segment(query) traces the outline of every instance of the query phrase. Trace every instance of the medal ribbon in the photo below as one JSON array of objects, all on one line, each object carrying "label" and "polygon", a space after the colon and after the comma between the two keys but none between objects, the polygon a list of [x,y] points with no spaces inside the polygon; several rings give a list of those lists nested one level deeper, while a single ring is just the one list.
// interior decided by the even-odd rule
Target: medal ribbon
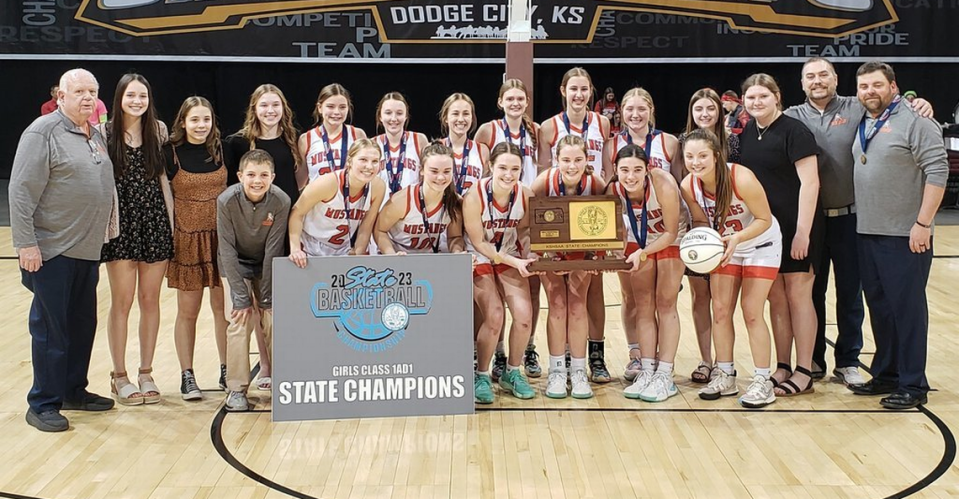
[{"label": "medal ribbon", "polygon": [[[429,225],[427,213],[428,209],[426,204],[422,185],[417,187],[418,196],[420,205],[420,209],[423,220],[424,232],[429,239],[433,253],[439,253],[439,247],[441,238],[439,232],[436,237],[435,240],[429,231]],[[446,208],[441,208],[441,213],[440,220],[442,220],[445,213],[442,211]]]},{"label": "medal ribbon", "polygon": [[[646,200],[644,200],[639,224],[637,222],[637,218],[632,206],[629,195],[624,186],[620,184],[626,203],[626,212],[629,219],[631,230],[637,243],[641,249],[645,249],[648,232],[648,213]],[[644,180],[644,194],[649,187],[648,176]],[[641,224],[641,232],[637,225]]]},{"label": "medal ribbon", "polygon": [[[350,245],[352,249],[355,245],[356,240],[358,233],[358,224],[356,230],[351,229],[352,209],[350,205],[349,173],[344,170],[344,178],[342,190],[343,191],[344,203],[348,228],[350,235]],[[365,198],[369,193],[369,183],[364,188],[362,198]]]},{"label": "medal ribbon", "polygon": [[389,138],[384,135],[384,141],[383,148],[391,193],[397,192],[401,187],[401,181],[406,159],[406,131],[401,135],[399,151],[395,174],[394,167],[391,157]]},{"label": "medal ribbon", "polygon": [[[520,137],[518,146],[519,146],[521,153],[521,165],[525,165],[526,147],[526,137],[527,131],[525,126],[521,124],[520,129]],[[512,135],[507,121],[504,117],[502,124],[503,129],[505,133],[506,141],[512,144]],[[520,182],[522,180],[522,176],[523,170],[521,170]],[[567,130],[568,132],[568,125]]]},{"label": "medal ribbon", "polygon": [[321,125],[322,132],[321,135],[326,153],[327,162],[331,171],[335,171],[343,169],[344,167],[348,149],[347,130],[346,126],[344,125],[341,130],[341,139],[340,137],[341,146],[340,165],[335,164],[328,133],[325,127]]},{"label": "medal ribbon", "polygon": [[867,115],[864,114],[859,123],[858,132],[859,139],[863,155],[865,155],[868,145],[882,127],[885,125],[894,109],[898,106],[902,99],[900,95],[897,95],[892,102],[881,114],[875,121],[872,127],[868,132],[865,131]]},{"label": "medal ribbon", "polygon": [[[486,183],[487,205],[491,223],[495,220],[492,206],[494,201],[492,189],[492,178]],[[513,209],[516,197],[516,188],[514,188],[510,194],[507,211],[506,212],[506,220],[508,221]],[[499,253],[501,249],[503,240],[502,237],[495,237],[498,234],[504,233],[506,229],[505,227],[498,231],[494,226],[494,235],[496,253]]]},{"label": "medal ribbon", "polygon": [[[457,194],[462,194],[468,171],[468,164],[469,154],[471,150],[472,142],[471,140],[467,139],[464,144],[464,149],[463,149],[461,166],[459,175],[455,175],[455,169],[454,172],[454,182]],[[449,136],[446,140],[447,146],[452,149],[452,140]]]}]

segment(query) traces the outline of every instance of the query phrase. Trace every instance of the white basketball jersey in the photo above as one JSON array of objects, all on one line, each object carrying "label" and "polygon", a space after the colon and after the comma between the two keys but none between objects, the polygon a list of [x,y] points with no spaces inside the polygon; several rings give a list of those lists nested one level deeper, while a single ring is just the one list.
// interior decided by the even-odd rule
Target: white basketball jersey
[{"label": "white basketball jersey", "polygon": [[[420,179],[420,163],[418,153],[419,148],[418,135],[412,132],[406,131],[403,135],[401,143],[394,148],[389,145],[387,136],[383,134],[376,136],[375,141],[381,146],[383,157],[379,175],[386,183],[387,189],[384,201],[394,193],[405,187],[418,184]],[[402,149],[405,143],[405,151]]]},{"label": "white basketball jersey", "polygon": [[[571,192],[565,192],[565,195],[598,195],[603,193],[597,191],[597,180],[595,175],[588,175],[584,173],[580,179],[580,183],[577,189]],[[564,195],[565,186],[561,186],[561,173],[558,167],[554,167],[549,170],[547,178],[548,188],[548,196],[554,197]]]},{"label": "white basketball jersey", "polygon": [[570,123],[568,131],[563,119],[563,112],[551,118],[554,128],[554,136],[550,142],[553,166],[557,165],[557,152],[556,147],[560,139],[570,134],[580,135],[586,142],[587,148],[587,161],[592,167],[594,172],[601,172],[604,147],[607,138],[601,129],[601,122],[600,115],[591,111],[587,113],[587,120],[586,131],[582,129],[583,123]]},{"label": "white basketball jersey", "polygon": [[[324,129],[322,125],[309,130],[306,137],[307,143],[306,163],[311,181],[324,174],[339,170],[345,167],[345,157],[342,153],[344,149],[348,150],[350,145],[356,140],[356,128],[350,125],[343,125],[341,133],[333,137],[328,137],[329,143],[329,150],[323,138]],[[346,139],[346,144],[342,143]]]},{"label": "white basketball jersey", "polygon": [[522,156],[521,182],[527,187],[531,187],[538,173],[537,165],[535,161],[536,150],[530,137],[533,131],[529,130],[525,130],[525,134],[520,130],[510,130],[508,139],[506,131],[507,125],[505,120],[495,120],[490,122],[493,130],[493,138],[492,143],[488,145],[491,151],[497,144],[507,141],[516,145],[520,148]]},{"label": "white basketball jersey", "polygon": [[358,229],[360,224],[370,209],[371,197],[371,186],[367,186],[358,197],[349,200],[349,206],[346,202],[345,181],[346,170],[335,172],[338,182],[338,188],[336,193],[330,200],[321,202],[314,206],[312,210],[306,214],[301,241],[305,252],[310,256],[331,256],[347,254],[351,248],[351,239]]},{"label": "white basketball jersey", "polygon": [[466,164],[463,163],[463,148],[451,146],[448,138],[447,143],[454,152],[453,177],[453,181],[457,194],[462,195],[473,186],[477,184],[483,173],[483,166],[478,143],[468,139],[465,146],[469,149]]},{"label": "white basketball jersey", "polygon": [[[654,130],[650,143],[649,149],[646,150],[646,142],[632,142],[641,147],[643,147],[648,159],[647,163],[649,169],[658,168],[670,172],[671,162],[671,157],[666,149],[665,140],[665,134],[658,130]],[[631,138],[626,130],[624,131],[613,136],[614,146],[614,151],[612,159],[614,165],[618,156],[618,152],[630,143]]]},{"label": "white basketball jersey", "polygon": [[[733,195],[727,217],[723,227],[715,228],[722,236],[730,235],[740,232],[751,224],[755,218],[752,214],[736,188],[735,178],[737,169],[740,165],[733,163],[727,163],[731,173],[731,180],[733,187]],[[781,232],[777,219],[773,215],[771,226],[760,235],[748,241],[743,241],[738,244],[736,252],[738,254],[754,249],[759,246],[782,239]],[[715,212],[715,197],[703,191],[702,181],[690,175],[691,186],[697,203],[703,208],[712,226]]]},{"label": "white basketball jersey", "polygon": [[[508,254],[518,257],[522,254],[522,248],[518,236],[517,228],[527,209],[525,196],[521,185],[515,185],[513,193],[513,202],[505,206],[501,206],[491,199],[489,182],[493,179],[487,178],[481,180],[478,185],[479,191],[476,195],[480,195],[481,205],[482,221],[485,231],[485,240],[492,244],[494,248],[498,246]],[[470,240],[468,234],[464,234],[467,250],[475,255],[479,263],[490,263],[488,259],[476,250]]]},{"label": "white basketball jersey", "polygon": [[434,209],[426,214],[426,224],[424,224],[423,207],[420,203],[420,191],[422,187],[418,185],[406,189],[407,211],[403,218],[396,223],[388,232],[395,251],[404,251],[408,253],[432,253],[434,244],[438,244],[438,251],[442,253],[448,253],[447,238],[447,228],[451,220],[442,202]]},{"label": "white basketball jersey", "polygon": [[[647,247],[656,241],[666,230],[662,209],[652,182],[648,183],[645,190],[645,200],[631,199],[620,182],[613,182],[611,186],[611,192],[623,199],[624,207],[623,219],[627,235],[627,243],[638,243],[632,229],[629,215],[625,210],[632,210],[637,224],[637,230],[641,230],[641,223],[643,211],[645,205],[647,220],[647,236],[646,243]],[[680,206],[678,234],[672,245],[678,245],[687,231],[688,212],[684,202],[680,198]]]}]

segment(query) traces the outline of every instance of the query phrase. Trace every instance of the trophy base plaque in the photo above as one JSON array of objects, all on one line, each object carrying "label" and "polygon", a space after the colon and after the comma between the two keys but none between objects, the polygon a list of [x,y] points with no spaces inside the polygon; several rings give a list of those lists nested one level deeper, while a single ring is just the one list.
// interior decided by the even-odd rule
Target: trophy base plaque
[{"label": "trophy base plaque", "polygon": [[[535,197],[530,198],[530,249],[537,253],[594,253],[620,251],[625,249],[625,232],[622,199],[618,196],[605,196]],[[566,259],[553,259],[549,254],[528,266],[530,271],[573,271],[578,270],[601,271],[626,270],[632,267],[622,259],[609,257]]]}]

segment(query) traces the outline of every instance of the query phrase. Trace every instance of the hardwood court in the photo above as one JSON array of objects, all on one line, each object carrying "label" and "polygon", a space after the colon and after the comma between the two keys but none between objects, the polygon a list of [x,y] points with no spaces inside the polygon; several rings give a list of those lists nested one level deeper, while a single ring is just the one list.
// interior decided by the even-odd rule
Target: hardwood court
[{"label": "hardwood court", "polygon": [[[288,497],[347,498],[630,498],[634,497],[783,498],[883,497],[917,491],[916,497],[959,496],[959,473],[953,464],[955,440],[950,428],[959,428],[954,325],[959,322],[955,282],[958,272],[959,227],[938,227],[929,295],[931,325],[928,374],[935,389],[926,408],[898,413],[881,409],[876,398],[856,397],[836,383],[817,382],[815,394],[777,401],[765,411],[745,411],[730,397],[712,403],[699,400],[687,377],[698,361],[687,290],[680,299],[683,335],[676,367],[680,395],[657,405],[623,399],[621,378],[627,355],[619,316],[617,279],[607,275],[607,358],[616,381],[596,389],[594,400],[548,400],[540,393],[530,402],[499,396],[495,405],[472,416],[357,420],[271,424],[267,392],[251,392],[257,411],[233,415],[221,411],[222,392],[209,390],[203,403],[182,402],[178,392],[179,375],[172,338],[176,294],[165,288],[155,376],[165,399],[157,406],[123,407],[101,414],[67,412],[72,430],[59,434],[42,434],[24,423],[25,397],[31,382],[30,340],[26,323],[30,295],[19,283],[19,271],[9,243],[9,228],[0,229],[0,286],[5,319],[0,334],[5,389],[0,394],[0,493],[1,497],[76,498],[261,498]],[[90,371],[91,390],[107,395],[110,364],[104,327],[110,293],[103,270],[99,298],[101,322]],[[210,312],[205,305],[200,320],[196,368],[201,387],[216,386],[217,364]],[[742,334],[736,358],[740,374],[753,369]],[[136,333],[130,335],[129,369],[136,369]],[[537,334],[538,350],[545,355],[545,312]],[[874,351],[867,325],[865,353]],[[130,329],[135,333],[137,314],[134,306]],[[546,377],[533,381],[542,390]]]}]

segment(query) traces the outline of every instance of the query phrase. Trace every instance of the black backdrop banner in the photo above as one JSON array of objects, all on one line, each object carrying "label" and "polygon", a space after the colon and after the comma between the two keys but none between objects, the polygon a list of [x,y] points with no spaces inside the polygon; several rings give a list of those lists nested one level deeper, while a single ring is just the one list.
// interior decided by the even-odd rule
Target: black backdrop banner
[{"label": "black backdrop banner", "polygon": [[[77,57],[124,60],[310,62],[502,62],[509,15],[508,0],[273,0],[7,0],[0,5],[0,58],[58,59]],[[818,55],[841,61],[879,57],[896,62],[959,62],[959,0],[600,0],[533,0],[531,31],[537,62],[711,62],[794,61]]]}]

